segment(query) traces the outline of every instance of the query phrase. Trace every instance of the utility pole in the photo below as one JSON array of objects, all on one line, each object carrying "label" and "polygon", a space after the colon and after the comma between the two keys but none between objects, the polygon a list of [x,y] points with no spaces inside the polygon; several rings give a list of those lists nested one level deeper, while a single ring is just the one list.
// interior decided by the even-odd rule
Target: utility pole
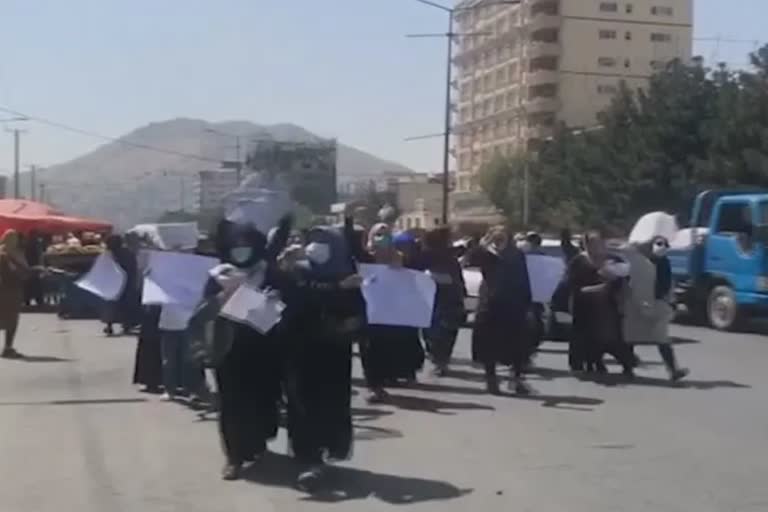
[{"label": "utility pole", "polygon": [[242,181],[242,173],[243,163],[241,157],[241,138],[238,134],[236,137],[236,180],[238,187]]},{"label": "utility pole", "polygon": [[181,212],[185,212],[186,195],[185,186],[185,178],[183,175],[179,177],[180,179],[180,210]]},{"label": "utility pole", "polygon": [[20,138],[21,130],[17,129],[13,129],[12,132],[14,136],[14,198],[19,200],[20,196]]},{"label": "utility pole", "polygon": [[39,192],[38,196],[40,202],[45,203],[47,202],[46,197],[46,187],[44,183],[40,183],[39,186]]},{"label": "utility pole", "polygon": [[[427,38],[432,37],[446,37],[448,41],[446,83],[445,112],[445,121],[444,132],[441,134],[444,138],[443,156],[442,219],[443,224],[448,225],[450,210],[449,206],[450,186],[450,141],[452,133],[452,112],[451,89],[453,85],[452,73],[453,69],[453,44],[456,38],[489,35],[491,33],[484,33],[462,34],[454,32],[454,17],[456,13],[500,5],[520,5],[523,0],[498,0],[482,2],[472,6],[451,8],[430,0],[414,0],[421,3],[448,13],[448,31],[444,34],[412,34],[407,37]],[[406,140],[415,140],[428,137],[414,137]]]},{"label": "utility pole", "polygon": [[36,175],[37,169],[35,165],[30,165],[30,199],[35,202],[36,198],[37,186],[36,181]]}]

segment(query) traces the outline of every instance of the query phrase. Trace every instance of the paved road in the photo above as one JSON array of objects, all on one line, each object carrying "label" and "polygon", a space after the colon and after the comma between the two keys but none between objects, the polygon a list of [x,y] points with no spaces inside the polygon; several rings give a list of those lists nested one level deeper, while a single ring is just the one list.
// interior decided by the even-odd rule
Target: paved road
[{"label": "paved road", "polygon": [[[293,491],[291,464],[278,455],[244,481],[232,483],[219,481],[221,461],[214,421],[202,421],[185,408],[136,393],[130,383],[135,341],[129,338],[105,339],[94,322],[60,321],[49,315],[25,315],[18,348],[32,357],[25,361],[0,360],[0,509],[12,512],[164,512],[384,510],[396,505],[445,512],[470,510],[559,511],[765,512],[768,508],[768,372],[768,338],[756,335],[726,335],[689,327],[675,327],[675,334],[699,342],[678,346],[680,359],[693,370],[692,379],[680,387],[668,386],[656,351],[643,348],[640,355],[649,363],[635,384],[580,382],[565,372],[564,344],[547,344],[536,362],[541,369],[532,381],[539,394],[527,399],[485,396],[479,371],[460,358],[455,377],[438,381],[424,377],[420,390],[397,390],[395,405],[371,407],[356,397],[357,442],[354,460],[336,471],[336,492],[312,499]],[[467,358],[467,333],[463,333],[458,356]],[[277,440],[273,449],[284,454],[284,439]]]}]

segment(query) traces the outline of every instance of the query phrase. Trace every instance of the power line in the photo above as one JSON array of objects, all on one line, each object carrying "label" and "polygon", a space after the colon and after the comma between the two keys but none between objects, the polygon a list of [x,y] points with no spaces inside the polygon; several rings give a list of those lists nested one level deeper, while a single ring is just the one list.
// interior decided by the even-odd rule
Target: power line
[{"label": "power line", "polygon": [[191,154],[141,143],[128,141],[123,138],[118,138],[83,129],[41,117],[30,115],[4,106],[0,106],[0,111],[9,114],[17,116],[22,116],[29,120],[42,124],[81,135],[140,149],[162,153],[205,162],[221,164],[220,160],[213,159],[198,155]]}]

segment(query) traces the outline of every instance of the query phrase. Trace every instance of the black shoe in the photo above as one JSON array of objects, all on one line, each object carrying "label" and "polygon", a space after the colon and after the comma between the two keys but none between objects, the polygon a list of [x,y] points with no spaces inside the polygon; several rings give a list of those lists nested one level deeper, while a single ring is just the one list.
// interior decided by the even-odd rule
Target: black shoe
[{"label": "black shoe", "polygon": [[22,359],[23,355],[11,347],[5,347],[0,355],[0,357],[8,359]]},{"label": "black shoe", "polygon": [[489,394],[496,395],[500,395],[501,393],[499,387],[498,382],[495,378],[491,380],[487,380],[486,383],[486,389]]},{"label": "black shoe", "polygon": [[298,477],[296,483],[297,488],[303,492],[312,493],[317,491],[323,474],[323,465],[317,465],[311,467],[306,470],[301,472]]},{"label": "black shoe", "polygon": [[671,381],[676,382],[686,377],[690,372],[688,369],[677,369],[672,372],[671,371],[670,377]]},{"label": "black shoe", "polygon": [[229,481],[239,480],[242,468],[242,464],[238,463],[227,463],[224,467],[222,471],[222,479]]},{"label": "black shoe", "polygon": [[514,391],[516,395],[523,396],[527,396],[531,395],[532,392],[528,385],[521,381],[519,381],[515,384],[515,388]]}]

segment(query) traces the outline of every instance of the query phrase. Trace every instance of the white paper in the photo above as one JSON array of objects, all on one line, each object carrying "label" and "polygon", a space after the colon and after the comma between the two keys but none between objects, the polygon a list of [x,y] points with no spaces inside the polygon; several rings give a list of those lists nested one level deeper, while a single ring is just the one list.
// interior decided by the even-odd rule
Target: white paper
[{"label": "white paper", "polygon": [[544,255],[528,254],[526,258],[532,297],[533,302],[537,303],[546,304],[550,303],[554,293],[565,274],[565,264],[562,258],[558,257]]},{"label": "white paper", "polygon": [[235,191],[229,194],[225,200],[225,219],[238,224],[250,224],[266,235],[273,228],[277,226],[281,218],[291,210],[292,202],[288,190],[279,184],[264,184],[263,180],[257,175],[252,175]]},{"label": "white paper", "polygon": [[144,291],[142,300],[143,304],[176,304],[194,308],[202,298],[205,287],[209,277],[209,271],[220,263],[218,259],[214,258],[190,254],[170,252],[150,251],[148,269],[144,281]]},{"label": "white paper", "polygon": [[282,319],[282,313],[286,306],[279,300],[269,296],[262,291],[244,283],[237,289],[222,308],[219,314],[234,321],[247,324],[263,334],[267,333]]},{"label": "white paper", "polygon": [[122,293],[126,285],[127,277],[125,272],[114,260],[110,253],[106,252],[98,256],[88,273],[78,280],[75,284],[79,287],[105,300],[110,301],[116,300]]},{"label": "white paper", "polygon": [[196,223],[192,222],[188,223],[169,223],[145,224],[137,225],[129,231],[140,236],[147,236],[155,247],[164,250],[189,250],[197,247],[199,239],[199,231]]},{"label": "white paper", "polygon": [[628,241],[631,243],[645,243],[649,242],[656,237],[664,237],[669,241],[674,240],[679,229],[675,217],[664,212],[652,212],[641,217],[634,226],[630,234]]},{"label": "white paper", "polygon": [[181,331],[186,330],[193,315],[195,310],[186,306],[175,304],[165,304],[162,307],[158,325],[159,329],[169,331]]},{"label": "white paper", "polygon": [[435,297],[437,286],[433,279],[424,273],[408,269],[395,268],[385,265],[360,264],[359,272],[364,278],[362,290],[366,305],[368,323],[374,325],[405,326],[423,328],[431,326]]}]

